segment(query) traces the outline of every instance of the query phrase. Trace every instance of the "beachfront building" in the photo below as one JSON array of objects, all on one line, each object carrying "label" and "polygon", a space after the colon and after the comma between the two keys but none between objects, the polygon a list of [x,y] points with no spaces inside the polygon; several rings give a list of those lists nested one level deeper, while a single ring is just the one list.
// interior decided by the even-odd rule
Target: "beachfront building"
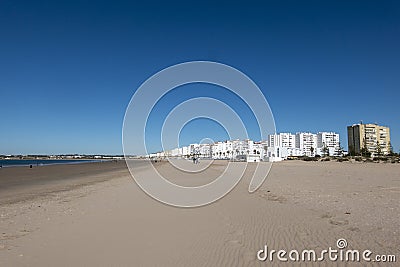
[{"label": "beachfront building", "polygon": [[[263,142],[255,142],[249,139],[241,140],[236,140],[229,140],[221,142],[217,142],[211,145],[211,155],[213,159],[222,159],[241,160],[258,161],[263,159],[264,153],[264,148],[267,144]],[[257,157],[260,159],[255,159]]]},{"label": "beachfront building", "polygon": [[191,144],[187,147],[185,147],[181,149],[186,151],[186,154],[185,154],[179,155],[187,158],[194,155],[197,157],[204,158],[211,158],[211,153],[212,149],[210,144]]},{"label": "beachfront building", "polygon": [[172,149],[170,154],[172,158],[173,157],[178,157],[181,153],[180,152],[180,148],[174,148],[176,149]]},{"label": "beachfront building", "polygon": [[200,157],[203,158],[211,158],[212,156],[212,151],[211,144],[200,144],[198,148],[199,154]]},{"label": "beachfront building", "polygon": [[390,138],[390,128],[385,126],[381,126],[377,124],[365,124],[361,123],[360,124],[356,124],[347,127],[348,139],[348,150],[351,155],[365,155],[371,153],[372,156],[379,155],[385,155],[389,154],[391,149]]},{"label": "beachfront building", "polygon": [[267,147],[266,151],[265,160],[271,162],[275,162],[285,160],[289,157],[298,157],[303,156],[303,152],[301,149],[297,148],[284,147],[280,146],[276,146],[274,147]]},{"label": "beachfront building", "polygon": [[190,150],[188,146],[183,146],[185,147],[181,147],[180,150],[180,154],[177,156],[184,157],[188,157],[190,154]]},{"label": "beachfront building", "polygon": [[298,148],[296,148],[296,135],[291,133],[280,133],[276,134],[268,135],[268,146],[266,150],[266,160],[272,162],[281,161],[286,159],[290,156],[303,156],[302,151]]},{"label": "beachfront building", "polygon": [[317,143],[317,135],[312,133],[306,132],[299,132],[297,133],[296,134],[296,148],[299,148],[302,152],[304,157],[305,156],[313,157],[316,155]]},{"label": "beachfront building", "polygon": [[246,160],[248,162],[258,162],[264,160],[266,144],[266,142],[253,142],[253,144],[252,148],[247,155]]},{"label": "beachfront building", "polygon": [[339,134],[332,132],[320,132],[316,134],[307,132],[299,132],[295,134],[289,133],[281,133],[268,136],[268,147],[266,150],[266,157],[268,161],[279,161],[284,160],[290,157],[308,156],[312,157],[317,155],[324,156],[332,155],[334,156],[339,155],[340,147]]},{"label": "beachfront building", "polygon": [[268,136],[268,147],[280,147],[295,148],[296,146],[296,137],[294,134],[288,133],[281,133],[277,134],[273,134]]},{"label": "beachfront building", "polygon": [[211,145],[211,155],[213,159],[222,159],[226,157],[227,152],[226,147],[226,143],[224,142],[217,142]]},{"label": "beachfront building", "polygon": [[340,145],[339,134],[334,132],[320,132],[318,133],[317,134],[317,145],[316,154],[322,156],[339,156]]},{"label": "beachfront building", "polygon": [[189,154],[192,155],[199,155],[200,153],[199,148],[199,144],[190,144],[188,147]]}]

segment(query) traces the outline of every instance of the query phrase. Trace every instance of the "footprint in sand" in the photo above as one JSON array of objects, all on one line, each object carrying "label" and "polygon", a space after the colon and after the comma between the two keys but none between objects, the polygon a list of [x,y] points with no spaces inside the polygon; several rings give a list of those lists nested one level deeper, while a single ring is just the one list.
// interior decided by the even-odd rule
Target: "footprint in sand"
[{"label": "footprint in sand", "polygon": [[287,199],[285,197],[276,195],[272,193],[261,193],[259,196],[264,199],[268,201],[272,201],[277,202],[281,204],[285,203],[286,201],[287,203]]},{"label": "footprint in sand", "polygon": [[333,225],[340,226],[348,225],[349,223],[349,221],[345,219],[331,219],[330,221],[329,219],[329,223]]},{"label": "footprint in sand", "polygon": [[329,213],[325,213],[320,216],[323,219],[329,219],[329,222],[331,225],[340,226],[348,225],[349,223],[350,222],[346,219],[340,218],[335,218],[334,215],[333,215]]},{"label": "footprint in sand", "polygon": [[348,230],[354,232],[358,232],[361,230],[357,227],[349,227]]},{"label": "footprint in sand", "polygon": [[321,218],[325,219],[329,219],[333,217],[334,216],[328,213],[325,213],[321,215]]}]

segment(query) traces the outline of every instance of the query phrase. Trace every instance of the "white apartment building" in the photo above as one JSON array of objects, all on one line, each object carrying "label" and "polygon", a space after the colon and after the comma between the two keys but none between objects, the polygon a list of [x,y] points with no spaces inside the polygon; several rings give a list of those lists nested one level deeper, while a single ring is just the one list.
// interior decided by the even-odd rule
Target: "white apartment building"
[{"label": "white apartment building", "polygon": [[181,148],[180,149],[180,155],[177,156],[186,157],[189,155],[190,155],[190,147],[186,146],[185,146]]},{"label": "white apartment building", "polygon": [[281,133],[268,136],[268,147],[265,154],[266,160],[273,162],[277,161],[281,161],[285,159],[289,156],[303,156],[302,151],[298,148],[296,148],[296,135],[291,133]]},{"label": "white apartment building", "polygon": [[226,147],[224,143],[225,142],[218,142],[211,145],[211,155],[213,159],[220,159],[225,158],[226,152]]},{"label": "white apartment building", "polygon": [[296,142],[296,137],[294,134],[288,133],[278,133],[280,134],[269,135],[268,138],[268,147],[282,147],[295,148]]},{"label": "white apartment building", "polygon": [[268,146],[265,157],[270,161],[278,161],[286,159],[290,156],[312,156],[319,155],[323,156],[328,154],[331,155],[337,155],[340,147],[339,134],[332,132],[320,132],[316,134],[307,132],[299,132],[295,134],[287,133],[281,133],[268,136]]},{"label": "white apartment building", "polygon": [[211,158],[212,156],[212,149],[211,144],[200,144],[199,146],[198,153],[199,151],[199,156],[202,158]]},{"label": "white apartment building", "polygon": [[180,148],[176,148],[171,150],[171,155],[170,153],[171,157],[177,157],[181,155],[181,153]]},{"label": "white apartment building", "polygon": [[327,155],[336,155],[340,147],[340,145],[339,134],[334,132],[320,132],[318,133],[317,134],[317,154],[322,155],[320,156]]},{"label": "white apartment building", "polygon": [[248,153],[246,158],[247,162],[258,162],[265,159],[264,158],[266,153],[265,149],[267,146],[266,147],[266,142],[253,142],[253,145],[251,150],[249,152],[251,153]]},{"label": "white apartment building", "polygon": [[265,160],[270,162],[274,162],[281,161],[286,159],[290,156],[296,157],[303,156],[303,151],[298,148],[294,148],[275,146],[277,147],[268,147],[266,151]]},{"label": "white apartment building", "polygon": [[214,143],[211,147],[211,155],[213,159],[236,159],[241,156],[246,157],[249,155],[263,155],[261,143],[256,143],[256,146],[252,140],[247,139],[245,140],[233,140],[221,142]]},{"label": "white apartment building", "polygon": [[312,157],[316,155],[317,145],[317,135],[312,133],[306,132],[298,132],[300,133],[296,133],[296,148],[298,148],[302,151],[304,156],[308,156]]}]

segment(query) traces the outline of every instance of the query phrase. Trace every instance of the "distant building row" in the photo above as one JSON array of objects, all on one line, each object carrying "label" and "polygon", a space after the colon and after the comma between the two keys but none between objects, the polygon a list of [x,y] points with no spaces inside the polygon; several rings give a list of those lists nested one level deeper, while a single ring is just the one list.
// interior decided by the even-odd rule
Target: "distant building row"
[{"label": "distant building row", "polygon": [[269,135],[266,141],[255,142],[249,139],[243,140],[232,140],[221,142],[217,142],[213,144],[195,144],[158,153],[150,154],[149,157],[189,157],[194,156],[202,158],[223,159],[242,160],[250,162],[267,161],[280,161],[286,159],[290,156],[340,155],[340,149],[339,134],[331,132],[321,132],[316,134],[310,133],[298,133],[294,134],[288,133],[284,133]]},{"label": "distant building row", "polygon": [[324,156],[341,156],[342,153],[340,143],[339,134],[334,132],[320,132],[316,134],[307,132],[301,132],[296,134],[288,133],[282,133],[271,135],[269,135],[267,151],[267,157],[269,161],[279,161],[291,157],[306,156],[313,157],[317,155]]},{"label": "distant building row", "polygon": [[218,142],[211,144],[192,144],[179,148],[172,149],[172,150],[155,153],[148,156],[153,157],[181,157],[185,158],[195,156],[195,157],[216,159],[246,160],[251,162],[256,161],[265,160],[265,150],[267,146],[267,142],[255,142],[249,139],[244,140],[233,140]]}]

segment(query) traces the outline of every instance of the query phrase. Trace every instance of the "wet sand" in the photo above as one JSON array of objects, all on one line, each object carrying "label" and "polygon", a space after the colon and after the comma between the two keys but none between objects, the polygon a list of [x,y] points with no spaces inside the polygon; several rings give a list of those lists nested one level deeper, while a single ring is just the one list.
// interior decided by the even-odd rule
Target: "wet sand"
[{"label": "wet sand", "polygon": [[29,166],[11,167],[0,168],[0,204],[17,202],[60,191],[70,190],[74,188],[108,180],[116,177],[123,176],[128,174],[125,161],[110,161],[74,164],[61,164],[41,166],[34,166],[30,169]]},{"label": "wet sand", "polygon": [[[331,247],[336,248],[336,241],[340,238],[346,238],[349,248],[361,250],[368,249],[377,254],[395,254],[399,262],[400,250],[400,164],[333,162],[315,162],[287,161],[274,164],[268,177],[261,188],[251,195],[247,190],[254,164],[250,164],[245,176],[234,190],[216,203],[200,208],[188,209],[171,207],[154,200],[141,191],[133,181],[123,163],[82,164],[74,166],[51,166],[47,171],[39,170],[34,174],[28,170],[0,170],[0,209],[0,266],[245,266],[290,265],[294,262],[259,262],[255,254],[266,245],[271,249],[299,250],[306,249],[322,250]],[[187,173],[181,175],[178,180],[185,183],[201,184],[209,178],[201,175],[194,177]],[[156,164],[157,169],[164,174],[175,176],[176,169],[164,162]],[[210,167],[210,173],[220,173],[224,163],[220,160]],[[324,261],[323,265],[344,266],[344,263]],[[320,266],[321,262],[299,264]],[[12,198],[16,193],[30,196]],[[396,266],[396,263],[387,263],[383,266]],[[48,182],[57,176],[59,180]],[[365,266],[363,262],[355,266]]]}]

